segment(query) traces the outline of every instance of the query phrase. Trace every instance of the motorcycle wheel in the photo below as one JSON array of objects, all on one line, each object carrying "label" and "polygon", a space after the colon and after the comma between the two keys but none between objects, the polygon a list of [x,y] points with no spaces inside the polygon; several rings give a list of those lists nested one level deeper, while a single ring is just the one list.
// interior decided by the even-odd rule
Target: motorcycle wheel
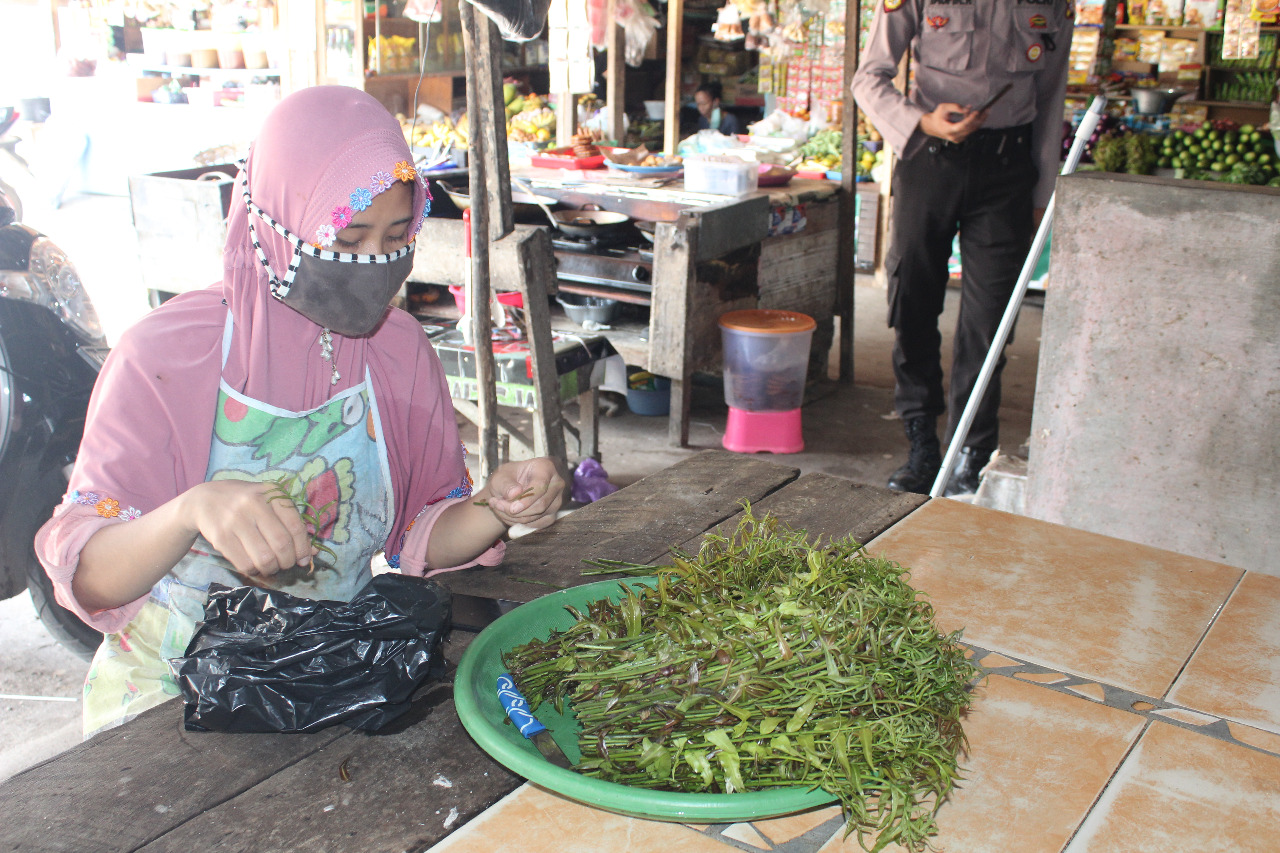
[{"label": "motorcycle wheel", "polygon": [[75,614],[58,604],[54,595],[52,582],[37,558],[33,547],[36,533],[60,502],[66,489],[66,481],[60,470],[47,474],[31,496],[12,512],[12,524],[5,523],[6,542],[15,543],[18,536],[25,545],[27,585],[39,618],[53,637],[62,645],[85,661],[90,661],[102,640],[102,634],[84,623]]}]

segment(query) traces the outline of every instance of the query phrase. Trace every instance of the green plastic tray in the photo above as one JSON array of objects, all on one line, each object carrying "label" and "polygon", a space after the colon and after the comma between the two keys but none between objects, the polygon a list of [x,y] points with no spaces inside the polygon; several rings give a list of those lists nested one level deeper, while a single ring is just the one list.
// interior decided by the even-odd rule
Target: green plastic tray
[{"label": "green plastic tray", "polygon": [[[566,605],[583,610],[589,602],[607,598],[616,601],[622,594],[619,580],[607,580],[553,593],[523,605],[494,621],[465,650],[455,677],[455,705],[462,724],[479,745],[497,761],[532,782],[570,798],[609,811],[642,818],[701,823],[725,823],[777,817],[828,805],[838,800],[823,789],[781,788],[733,794],[698,794],[641,789],[588,777],[553,765],[508,722],[496,696],[496,680],[505,670],[500,657],[503,652],[534,639],[545,639],[553,629],[567,629],[575,622]],[[581,758],[577,745],[578,726],[568,704],[563,715],[546,702],[535,713],[572,762]],[[655,584],[654,578],[626,580],[630,586]]]}]

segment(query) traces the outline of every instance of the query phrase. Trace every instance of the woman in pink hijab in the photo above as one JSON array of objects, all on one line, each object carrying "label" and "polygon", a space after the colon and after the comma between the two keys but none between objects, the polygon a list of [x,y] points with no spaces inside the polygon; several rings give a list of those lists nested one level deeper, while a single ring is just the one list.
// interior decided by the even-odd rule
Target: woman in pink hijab
[{"label": "woman in pink hijab", "polygon": [[228,227],[222,283],[172,299],[127,331],[110,355],[95,388],[69,493],[36,539],[36,550],[63,604],[106,635],[86,678],[85,727],[87,734],[120,722],[179,693],[164,661],[182,654],[202,611],[209,583],[268,586],[311,598],[348,600],[370,579],[370,560],[381,550],[391,565],[408,574],[427,575],[501,560],[503,534],[515,522],[541,528],[554,520],[565,484],[548,458],[503,465],[474,496],[442,368],[418,321],[389,305],[411,269],[416,236],[431,204],[425,180],[416,173],[399,124],[372,96],[344,87],[315,87],[286,97],[269,115],[237,181]]}]

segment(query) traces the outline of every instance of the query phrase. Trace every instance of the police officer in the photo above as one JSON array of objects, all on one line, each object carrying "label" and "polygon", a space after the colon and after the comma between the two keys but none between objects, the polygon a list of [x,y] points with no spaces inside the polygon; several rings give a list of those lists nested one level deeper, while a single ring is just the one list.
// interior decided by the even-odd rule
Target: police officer
[{"label": "police officer", "polygon": [[[1074,6],[1072,0],[880,0],[852,86],[854,99],[900,157],[894,171],[891,243],[885,262],[889,283],[889,325],[894,328],[895,404],[911,444],[909,460],[890,477],[889,488],[928,494],[941,464],[936,417],[948,409],[950,436],[963,413],[1014,287],[1059,171],[1063,109]],[[975,492],[983,467],[997,448],[1002,354],[946,489],[947,495]],[[943,308],[949,256],[958,229],[962,264],[961,305],[955,333],[949,397],[944,399],[938,321]],[[902,55],[911,47],[913,79],[908,96],[893,86]],[[978,108],[1008,85],[1007,91],[987,109]]]}]

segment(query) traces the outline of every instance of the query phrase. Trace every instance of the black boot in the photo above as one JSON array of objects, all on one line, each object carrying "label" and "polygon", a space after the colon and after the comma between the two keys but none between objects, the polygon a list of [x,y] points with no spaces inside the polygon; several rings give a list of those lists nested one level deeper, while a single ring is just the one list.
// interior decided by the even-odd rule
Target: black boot
[{"label": "black boot", "polygon": [[923,416],[905,420],[905,433],[911,444],[907,463],[895,470],[887,482],[889,489],[922,494],[928,494],[941,466],[941,455],[939,441],[936,434],[936,418]]},{"label": "black boot", "polygon": [[975,493],[981,481],[981,472],[990,460],[994,451],[971,447],[963,447],[958,456],[944,491],[946,497]]}]

